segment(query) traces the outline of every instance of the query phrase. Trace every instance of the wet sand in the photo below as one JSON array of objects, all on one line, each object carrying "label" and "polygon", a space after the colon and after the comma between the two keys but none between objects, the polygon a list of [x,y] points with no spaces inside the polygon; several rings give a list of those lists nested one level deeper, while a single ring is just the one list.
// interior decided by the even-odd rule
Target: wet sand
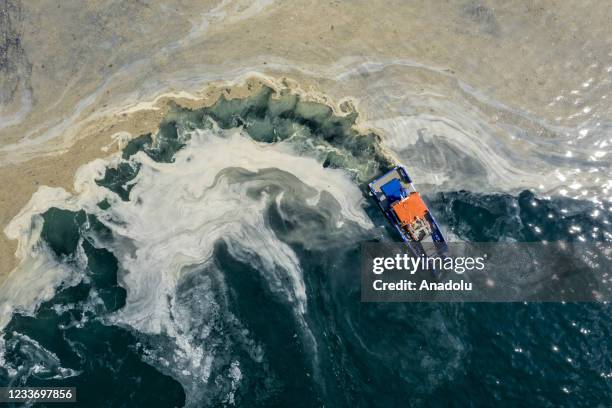
[{"label": "wet sand", "polygon": [[[415,134],[422,126],[450,118],[455,122],[436,131],[441,134],[465,120],[468,137],[451,135],[487,170],[488,189],[508,189],[539,184],[529,174],[550,178],[556,165],[570,170],[574,164],[560,159],[567,148],[559,147],[557,162],[541,162],[541,156],[585,131],[597,135],[596,125],[612,117],[609,100],[612,39],[609,29],[610,10],[604,2],[486,2],[465,1],[446,3],[416,2],[344,4],[339,2],[277,3],[272,1],[208,3],[160,2],[106,5],[102,2],[49,4],[9,1],[4,5],[2,30],[6,51],[0,62],[0,181],[4,187],[0,199],[0,230],[23,208],[39,184],[71,189],[74,171],[84,163],[115,151],[111,136],[121,131],[136,135],[154,130],[163,115],[168,99],[159,96],[171,93],[185,106],[209,103],[227,88],[234,98],[245,95],[249,87],[232,90],[232,82],[260,72],[275,78],[288,77],[305,92],[336,105],[349,97],[359,110],[363,124],[378,127],[391,138],[398,134]],[[0,277],[14,268],[15,245],[2,234],[0,241]],[[485,156],[497,153],[501,158],[506,150],[519,153],[501,167]],[[433,184],[446,173],[429,177],[429,170],[416,168],[418,176]],[[407,141],[397,140],[389,143],[401,155]],[[581,147],[574,154],[589,158],[590,150]],[[529,170],[522,173],[512,168],[524,166]],[[581,186],[596,182],[580,179]],[[608,192],[601,186],[599,198]],[[487,148],[479,151],[478,140]]]}]

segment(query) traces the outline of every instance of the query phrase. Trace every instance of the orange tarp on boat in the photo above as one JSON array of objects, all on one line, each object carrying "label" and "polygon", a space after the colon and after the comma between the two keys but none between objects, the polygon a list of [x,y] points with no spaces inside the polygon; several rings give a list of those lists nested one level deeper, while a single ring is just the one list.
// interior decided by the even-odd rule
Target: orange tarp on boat
[{"label": "orange tarp on boat", "polygon": [[428,210],[426,205],[422,200],[418,192],[412,192],[407,198],[394,204],[392,208],[396,215],[403,225],[412,223],[415,219],[424,217]]}]

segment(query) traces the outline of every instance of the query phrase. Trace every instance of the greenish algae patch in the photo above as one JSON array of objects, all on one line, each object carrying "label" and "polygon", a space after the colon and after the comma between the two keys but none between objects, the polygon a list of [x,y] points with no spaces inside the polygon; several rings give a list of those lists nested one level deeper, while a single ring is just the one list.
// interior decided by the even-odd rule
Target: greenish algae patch
[{"label": "greenish algae patch", "polygon": [[140,150],[156,162],[171,163],[176,152],[183,148],[188,140],[190,131],[209,128],[214,125],[223,129],[242,128],[253,140],[264,143],[274,143],[288,141],[298,153],[316,157],[323,167],[345,169],[362,187],[374,176],[389,169],[393,164],[383,151],[380,136],[372,132],[362,134],[354,128],[358,115],[355,111],[342,116],[335,114],[332,108],[322,103],[302,100],[300,96],[287,90],[279,92],[265,86],[259,92],[241,99],[228,99],[223,95],[211,106],[195,109],[173,105],[154,136],[146,133],[130,141],[122,151],[123,161],[115,168],[108,168],[103,178],[97,181],[99,185],[104,186],[118,194],[123,201],[128,200],[133,180],[139,172],[139,165],[129,159]]}]

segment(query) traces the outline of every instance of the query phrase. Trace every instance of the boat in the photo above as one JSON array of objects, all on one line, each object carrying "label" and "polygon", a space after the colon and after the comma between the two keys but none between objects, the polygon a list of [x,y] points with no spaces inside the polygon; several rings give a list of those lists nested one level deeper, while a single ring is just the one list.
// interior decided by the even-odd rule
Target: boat
[{"label": "boat", "polygon": [[397,166],[390,171],[369,183],[370,193],[388,220],[395,228],[414,256],[422,256],[443,255],[447,250],[447,244],[439,226],[431,212],[414,186],[404,166]]}]

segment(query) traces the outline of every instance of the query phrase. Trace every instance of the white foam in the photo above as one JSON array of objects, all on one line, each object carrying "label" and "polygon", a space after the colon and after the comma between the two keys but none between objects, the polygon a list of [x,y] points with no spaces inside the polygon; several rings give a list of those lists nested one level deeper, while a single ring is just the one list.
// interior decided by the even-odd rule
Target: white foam
[{"label": "white foam", "polygon": [[[187,148],[178,152],[172,164],[155,162],[142,152],[133,157],[142,164],[128,202],[116,201],[111,208],[112,218],[121,223],[108,225],[117,234],[129,239],[136,247],[135,253],[116,249],[122,267],[128,272],[123,278],[128,291],[127,305],[121,312],[122,319],[142,332],[161,333],[169,319],[166,295],[173,293],[183,268],[190,265],[204,264],[211,259],[214,242],[224,240],[232,254],[241,260],[261,262],[260,269],[270,272],[269,281],[273,290],[284,291],[287,299],[294,304],[299,315],[305,311],[306,295],[298,260],[291,248],[279,240],[266,224],[264,213],[269,201],[265,194],[255,199],[246,194],[250,182],[234,183],[219,173],[224,169],[235,167],[254,172],[272,167],[294,174],[304,183],[315,188],[315,197],[327,190],[339,203],[346,218],[368,228],[371,224],[361,207],[362,199],[361,192],[341,170],[324,169],[315,159],[294,156],[289,145],[282,144],[272,145],[257,143],[236,130],[225,138],[208,131],[195,131]],[[107,194],[107,190],[85,181],[89,178],[79,174],[79,190],[100,199],[100,193]],[[292,287],[288,290],[281,285],[281,275],[289,276]],[[83,170],[90,175],[99,174],[99,163]]]},{"label": "white foam", "polygon": [[40,234],[42,229],[42,218],[38,215],[53,207],[67,208],[77,210],[77,201],[63,189],[41,186],[28,203],[20,212],[7,226],[4,231],[9,238],[18,241],[16,254],[19,264],[9,275],[0,288],[0,330],[9,322],[13,312],[17,311],[30,315],[40,303],[50,299],[55,294],[55,288],[61,284],[75,278],[72,270],[66,265],[54,259],[47,247],[39,243]]},{"label": "white foam", "polygon": [[[311,188],[310,197],[319,197],[322,191],[327,191],[339,202],[343,217],[366,228],[372,225],[362,209],[363,199],[360,191],[344,171],[323,168],[315,159],[296,156],[288,144],[262,144],[235,130],[226,135],[207,130],[194,132],[187,147],[176,154],[174,163],[157,163],[141,152],[133,158],[142,164],[128,202],[116,201],[109,210],[112,218],[119,223],[107,224],[115,233],[135,244],[135,251],[114,248],[115,253],[126,272],[121,281],[128,291],[126,305],[115,318],[143,333],[157,334],[164,333],[175,339],[174,361],[189,362],[187,370],[195,376],[190,380],[206,383],[210,375],[212,355],[206,348],[207,341],[193,341],[189,328],[189,318],[172,319],[172,314],[179,312],[173,300],[168,305],[168,298],[173,296],[184,272],[194,265],[206,266],[211,262],[215,242],[223,240],[232,256],[251,265],[263,274],[271,290],[283,297],[292,305],[299,325],[310,343],[315,344],[303,316],[307,302],[305,286],[298,258],[290,247],[278,239],[265,218],[265,209],[274,200],[264,192],[258,195],[248,195],[249,189],[261,187],[262,181],[255,177],[240,178],[227,169],[238,168],[253,172],[273,168],[293,174]],[[98,188],[82,186],[83,190]],[[96,174],[97,169],[88,170]]]},{"label": "white foam", "polygon": [[[257,143],[240,131],[212,130],[194,130],[186,147],[175,154],[175,163],[157,163],[141,151],[130,158],[141,165],[128,201],[122,201],[111,191],[96,184],[95,180],[102,177],[107,166],[116,166],[121,160],[119,153],[108,160],[96,160],[79,169],[75,179],[75,197],[61,189],[41,188],[6,229],[7,236],[18,239],[20,264],[0,291],[4,325],[15,308],[33,310],[42,300],[49,299],[58,285],[71,278],[71,270],[53,259],[50,253],[35,249],[40,233],[40,214],[52,207],[74,210],[82,209],[94,215],[112,231],[116,239],[112,250],[120,264],[120,281],[127,291],[126,305],[112,317],[113,322],[128,325],[144,334],[166,334],[175,341],[174,355],[154,356],[160,361],[184,362],[191,379],[204,384],[209,380],[215,356],[207,347],[208,341],[196,341],[188,326],[199,316],[183,316],[187,312],[176,305],[174,298],[180,281],[186,271],[211,264],[215,242],[224,241],[230,254],[242,262],[249,263],[262,274],[271,289],[292,306],[296,320],[316,358],[316,344],[304,318],[308,299],[299,260],[292,248],[279,239],[268,224],[266,213],[268,206],[282,203],[285,197],[299,197],[315,210],[322,204],[321,194],[327,191],[337,202],[341,211],[338,218],[355,223],[363,228],[372,228],[371,222],[363,210],[364,198],[346,171],[325,168],[313,158],[298,156],[287,141],[274,144]],[[272,182],[286,192],[270,196],[265,187]],[[232,370],[232,385],[240,382],[239,365],[237,361]],[[105,199],[112,204],[105,212],[95,204]],[[261,354],[253,344],[253,356],[261,361]],[[206,337],[207,329],[201,329],[198,340]],[[203,293],[203,301],[213,301]]]}]

